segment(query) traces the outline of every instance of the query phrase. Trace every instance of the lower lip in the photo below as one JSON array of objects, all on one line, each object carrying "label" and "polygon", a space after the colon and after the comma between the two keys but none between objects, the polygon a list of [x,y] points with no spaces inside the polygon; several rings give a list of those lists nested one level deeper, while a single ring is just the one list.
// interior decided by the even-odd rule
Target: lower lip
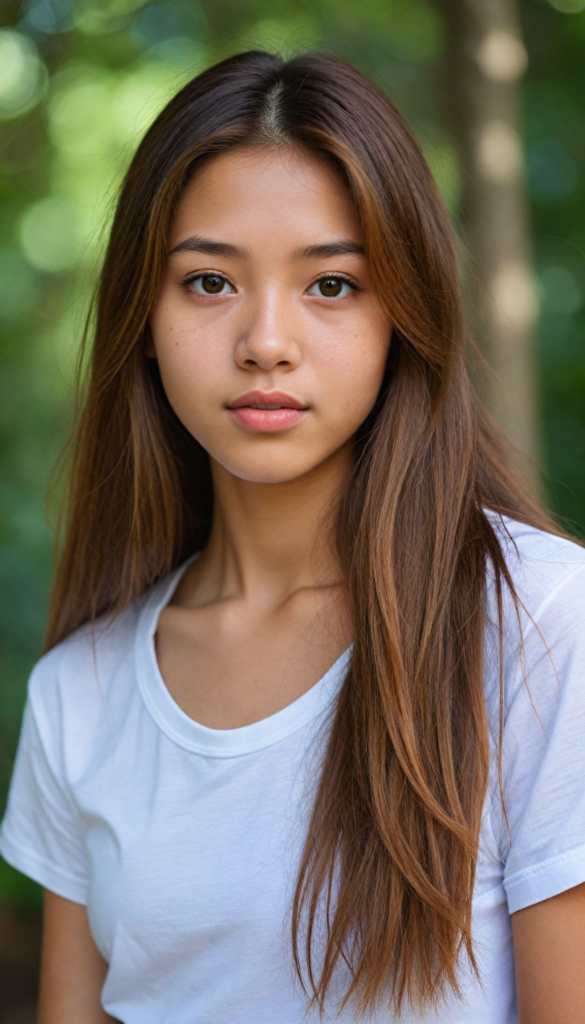
[{"label": "lower lip", "polygon": [[230,413],[239,424],[250,430],[261,432],[276,432],[288,429],[300,422],[306,416],[307,410],[303,409],[283,408],[275,410],[266,410],[243,406],[244,407],[228,409]]}]

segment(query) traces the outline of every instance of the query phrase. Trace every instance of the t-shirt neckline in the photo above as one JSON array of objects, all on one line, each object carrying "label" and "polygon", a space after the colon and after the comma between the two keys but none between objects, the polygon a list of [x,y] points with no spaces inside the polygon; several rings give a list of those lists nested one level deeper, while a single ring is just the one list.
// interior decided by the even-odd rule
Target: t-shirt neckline
[{"label": "t-shirt neckline", "polygon": [[172,741],[191,752],[210,757],[227,758],[250,754],[275,744],[301,728],[329,708],[339,690],[349,664],[352,647],[347,648],[320,680],[298,699],[272,715],[246,726],[225,730],[207,727],[188,716],[178,705],[166,687],[158,666],[154,639],[160,613],[170,600],[183,574],[198,555],[194,555],[157,584],[146,598],[139,619],[135,643],[135,659],[138,687],[147,709],[157,725]]}]

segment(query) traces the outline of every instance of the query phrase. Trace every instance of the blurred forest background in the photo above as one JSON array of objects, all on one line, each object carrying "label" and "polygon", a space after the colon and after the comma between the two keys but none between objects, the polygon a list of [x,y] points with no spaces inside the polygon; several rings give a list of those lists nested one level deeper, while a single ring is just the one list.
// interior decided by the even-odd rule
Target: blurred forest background
[{"label": "blurred forest background", "polygon": [[[475,260],[470,273],[479,339],[502,380],[491,395],[512,391],[498,417],[543,465],[546,500],[572,531],[585,537],[585,0],[445,0],[112,0],[1,0],[0,17],[0,812],[5,799],[29,671],[41,648],[51,565],[51,532],[44,503],[50,474],[70,423],[74,364],[84,318],[120,178],[145,127],[181,84],[218,58],[250,46],[289,54],[318,46],[356,63],[388,93],[415,128],[454,219]],[[521,360],[514,368],[491,345],[485,298],[490,260],[514,257],[496,300],[519,317],[508,351]],[[0,863],[0,913],[35,914],[39,904],[36,887]],[[484,103],[500,105],[481,140],[476,181],[469,143]],[[524,389],[529,408],[521,424],[513,422],[514,395]],[[474,51],[473,36],[494,22],[486,46]],[[505,192],[512,206],[500,205],[500,222],[490,203]],[[482,98],[479,71],[493,92]],[[518,237],[505,235],[513,221]],[[12,950],[21,940],[3,940]]]}]

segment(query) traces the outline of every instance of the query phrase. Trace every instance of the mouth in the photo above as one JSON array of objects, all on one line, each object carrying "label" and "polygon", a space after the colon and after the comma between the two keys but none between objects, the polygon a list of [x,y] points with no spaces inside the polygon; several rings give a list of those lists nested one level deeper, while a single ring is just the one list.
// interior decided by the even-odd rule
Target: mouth
[{"label": "mouth", "polygon": [[243,428],[258,432],[276,432],[289,429],[304,419],[308,411],[308,407],[294,397],[283,392],[268,392],[252,391],[241,396],[226,406],[228,412]]}]

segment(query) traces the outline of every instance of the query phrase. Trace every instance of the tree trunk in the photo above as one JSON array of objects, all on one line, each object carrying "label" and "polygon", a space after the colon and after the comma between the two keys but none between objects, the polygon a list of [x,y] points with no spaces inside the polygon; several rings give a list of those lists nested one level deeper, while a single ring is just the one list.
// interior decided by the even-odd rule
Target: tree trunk
[{"label": "tree trunk", "polygon": [[534,333],[536,302],[531,270],[523,180],[523,160],[519,124],[519,83],[528,60],[522,43],[516,0],[436,0],[443,16],[447,34],[445,80],[448,118],[459,147],[463,181],[461,205],[461,228],[469,255],[467,271],[472,313],[471,328],[492,372],[484,374],[479,388],[492,415],[515,443],[532,457],[537,457],[536,368]]}]

